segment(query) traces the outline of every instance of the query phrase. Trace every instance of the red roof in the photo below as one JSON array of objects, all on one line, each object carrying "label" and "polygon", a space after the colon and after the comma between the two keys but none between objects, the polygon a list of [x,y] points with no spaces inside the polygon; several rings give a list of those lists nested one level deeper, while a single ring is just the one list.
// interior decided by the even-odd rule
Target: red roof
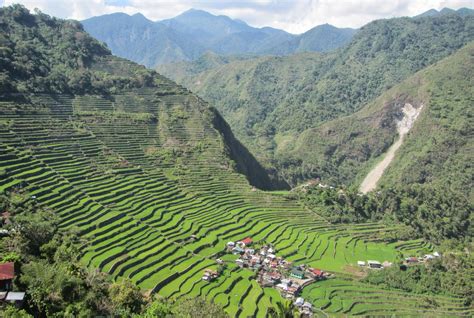
[{"label": "red roof", "polygon": [[246,238],[241,241],[241,242],[245,244],[246,245],[248,245],[252,243],[254,241],[249,237]]},{"label": "red roof", "polygon": [[321,271],[323,270],[317,269],[313,269],[313,268],[309,270],[316,276],[321,276],[323,272]]},{"label": "red roof", "polygon": [[14,263],[12,262],[8,262],[10,263],[4,263],[0,264],[0,280],[9,280],[14,278]]}]

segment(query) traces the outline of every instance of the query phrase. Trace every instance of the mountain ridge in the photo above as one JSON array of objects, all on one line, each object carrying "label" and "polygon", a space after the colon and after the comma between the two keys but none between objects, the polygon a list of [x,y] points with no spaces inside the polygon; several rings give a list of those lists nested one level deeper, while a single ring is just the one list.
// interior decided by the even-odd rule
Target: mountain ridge
[{"label": "mountain ridge", "polygon": [[[1,36],[3,53],[2,68],[0,74],[0,95],[3,101],[20,102],[27,109],[38,108],[38,112],[55,113],[58,101],[48,105],[42,102],[42,95],[46,95],[45,100],[56,99],[56,95],[64,95],[65,104],[71,108],[68,112],[74,111],[85,116],[110,117],[120,117],[143,118],[153,123],[163,116],[177,123],[193,119],[202,131],[206,125],[211,135],[215,135],[212,129],[217,130],[222,141],[220,152],[231,161],[236,162],[224,164],[230,169],[244,173],[254,186],[268,189],[287,187],[283,182],[274,183],[255,159],[234,136],[219,113],[187,90],[155,72],[133,62],[113,56],[106,47],[86,33],[79,22],[53,20],[43,13],[33,16],[21,6],[13,6],[0,13],[12,12],[16,23],[5,23],[6,32]],[[179,156],[174,140],[173,127],[167,127],[162,135],[167,140],[163,145],[165,151],[176,152],[173,161],[186,154],[181,151]],[[28,52],[29,63],[21,63],[22,56],[19,52]],[[22,33],[27,28],[31,29],[31,33]],[[54,27],[58,29],[57,34],[51,31]],[[173,104],[173,99],[184,100]],[[190,115],[197,112],[197,118]],[[103,110],[97,105],[105,105]],[[189,112],[187,116],[178,114]],[[238,155],[249,156],[244,159]],[[87,99],[92,104],[88,106]],[[57,51],[51,48],[58,47]]]},{"label": "mountain ridge", "polygon": [[[317,26],[300,35],[295,35],[279,29],[268,27],[254,28],[242,21],[235,20],[223,15],[217,16],[202,10],[190,9],[173,18],[154,22],[140,14],[139,16],[122,14],[114,16],[113,14],[94,17],[82,21],[85,30],[101,41],[106,42],[114,54],[123,57],[152,68],[160,64],[181,61],[190,61],[195,60],[205,52],[210,51],[223,55],[249,54],[262,55],[286,55],[294,52],[313,51],[329,51],[347,43],[357,30],[346,28],[340,29],[333,26],[327,35],[327,25]],[[119,20],[112,20],[116,16]]]},{"label": "mountain ridge", "polygon": [[168,76],[197,93],[220,110],[240,139],[267,166],[278,166],[291,183],[301,180],[319,177],[329,178],[337,183],[354,182],[329,171],[319,171],[297,157],[288,157],[286,149],[307,129],[311,129],[337,117],[350,115],[384,92],[416,72],[447,56],[474,39],[474,20],[472,15],[447,14],[435,17],[401,18],[374,21],[360,29],[348,45],[330,53],[303,53],[282,57],[264,57],[242,60],[199,60],[195,62],[159,66],[159,72]]}]

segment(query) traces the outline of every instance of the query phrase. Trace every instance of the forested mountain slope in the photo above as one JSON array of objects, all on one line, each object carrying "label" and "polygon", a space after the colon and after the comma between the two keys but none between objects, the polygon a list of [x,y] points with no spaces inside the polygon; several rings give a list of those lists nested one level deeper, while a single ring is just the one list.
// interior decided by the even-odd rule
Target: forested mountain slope
[{"label": "forested mountain slope", "polygon": [[196,59],[207,51],[222,55],[284,55],[296,52],[316,51],[321,52],[329,51],[339,47],[349,42],[356,30],[345,28],[340,29],[329,25],[318,26],[300,35],[294,35],[278,29],[268,27],[258,28],[252,27],[239,20],[234,20],[225,16],[216,16],[204,11],[191,9],[173,18],[161,21],[154,22],[147,19],[141,14],[131,16],[121,13],[100,16],[87,19],[82,22],[86,30],[96,38],[106,43],[114,54],[123,57],[152,68],[161,64],[179,61],[192,61]]},{"label": "forested mountain slope", "polygon": [[470,119],[473,115],[472,105],[474,96],[473,77],[474,79],[474,43],[472,42],[454,54],[415,74],[386,92],[354,114],[330,121],[314,129],[305,130],[294,144],[281,149],[282,155],[289,155],[288,162],[295,158],[302,158],[305,165],[314,165],[316,171],[324,171],[328,179],[335,183],[340,180],[361,180],[371,166],[380,159],[391,144],[398,139],[396,124],[403,117],[402,108],[408,103],[417,108],[423,107],[418,118],[380,181],[381,186],[417,184],[442,186],[464,194],[473,200],[472,168],[471,162],[473,140]]},{"label": "forested mountain slope", "polygon": [[[286,176],[289,182],[316,177],[347,183],[354,182],[352,176],[344,176],[337,170],[320,170],[296,155],[289,159],[285,149],[292,146],[304,131],[319,126],[325,122],[355,112],[388,89],[425,67],[451,54],[474,38],[474,15],[447,14],[434,17],[403,18],[375,21],[361,28],[348,46],[327,54],[308,53],[284,57],[264,57],[251,60],[232,62],[195,74],[196,67],[180,66],[160,67],[160,72],[175,79],[213,104],[220,110],[238,136],[248,148],[269,166],[277,166]],[[307,149],[313,157],[321,157],[320,149]],[[190,75],[184,75],[187,69],[192,71]],[[360,170],[356,165],[352,175]]]},{"label": "forested mountain slope", "polygon": [[[389,290],[382,285],[357,282],[357,260],[371,260],[396,262],[405,257],[434,251],[433,245],[408,227],[398,222],[386,224],[370,220],[357,224],[332,224],[319,214],[303,207],[286,192],[267,193],[251,186],[243,175],[236,172],[242,164],[254,176],[252,157],[243,157],[229,128],[216,111],[190,92],[157,74],[129,61],[112,56],[108,50],[82,30],[80,23],[51,18],[43,14],[32,15],[22,5],[0,8],[1,33],[0,166],[1,206],[18,206],[16,210],[8,210],[11,221],[30,219],[15,228],[1,226],[0,257],[5,259],[25,247],[23,241],[17,241],[18,230],[25,233],[24,223],[31,227],[33,241],[53,218],[55,232],[68,231],[74,240],[60,254],[81,263],[92,279],[86,284],[76,281],[78,267],[48,267],[59,255],[50,250],[55,244],[35,245],[40,260],[22,256],[15,259],[27,303],[40,317],[106,315],[102,303],[83,290],[88,288],[102,293],[98,270],[120,283],[117,298],[126,303],[136,293],[158,294],[160,298],[181,299],[188,297],[203,297],[221,307],[232,317],[265,317],[284,300],[277,290],[260,285],[253,270],[237,266],[234,255],[226,252],[227,243],[249,237],[257,244],[271,244],[276,254],[297,265],[302,264],[334,273],[339,279],[310,289],[308,298],[325,314],[418,315],[471,317],[473,310],[468,298],[472,293],[463,279],[466,266],[458,266],[440,279],[432,278],[428,281],[439,290]],[[218,272],[219,277],[210,282],[201,278],[208,269]],[[444,259],[439,265],[448,266],[451,258]],[[35,207],[49,213],[37,215]],[[398,239],[401,232],[409,235]]]}]

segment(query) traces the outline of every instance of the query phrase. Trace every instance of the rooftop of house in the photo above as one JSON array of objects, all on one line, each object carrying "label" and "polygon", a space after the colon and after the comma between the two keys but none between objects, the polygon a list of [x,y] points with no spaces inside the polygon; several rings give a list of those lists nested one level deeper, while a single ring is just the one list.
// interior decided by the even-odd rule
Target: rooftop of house
[{"label": "rooftop of house", "polygon": [[6,300],[9,301],[21,301],[23,300],[25,296],[25,292],[9,292],[6,297]]},{"label": "rooftop of house", "polygon": [[9,280],[14,278],[14,263],[12,262],[7,262],[9,263],[4,263],[0,264],[0,280]]},{"label": "rooftop of house", "polygon": [[299,269],[295,268],[293,269],[292,269],[291,273],[295,275],[304,275],[304,272]]},{"label": "rooftop of house", "polygon": [[313,268],[309,270],[313,273],[313,274],[317,276],[321,276],[323,274],[322,270],[318,269],[315,269]]},{"label": "rooftop of house", "polygon": [[241,241],[241,242],[245,244],[246,245],[250,244],[254,241],[249,237],[246,238]]}]

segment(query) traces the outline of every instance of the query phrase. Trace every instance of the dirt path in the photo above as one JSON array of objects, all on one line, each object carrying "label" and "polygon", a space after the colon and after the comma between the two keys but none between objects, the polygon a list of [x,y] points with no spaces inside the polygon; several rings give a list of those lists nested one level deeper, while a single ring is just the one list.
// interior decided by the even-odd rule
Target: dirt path
[{"label": "dirt path", "polygon": [[405,116],[401,120],[397,122],[397,130],[399,135],[399,139],[392,145],[384,155],[383,160],[376,165],[367,175],[361,184],[359,189],[362,193],[366,193],[371,191],[376,188],[377,183],[382,176],[385,170],[393,160],[396,152],[403,142],[405,136],[413,126],[413,125],[421,111],[423,107],[423,104],[418,108],[414,108],[412,105],[407,103],[404,106],[402,110]]}]

